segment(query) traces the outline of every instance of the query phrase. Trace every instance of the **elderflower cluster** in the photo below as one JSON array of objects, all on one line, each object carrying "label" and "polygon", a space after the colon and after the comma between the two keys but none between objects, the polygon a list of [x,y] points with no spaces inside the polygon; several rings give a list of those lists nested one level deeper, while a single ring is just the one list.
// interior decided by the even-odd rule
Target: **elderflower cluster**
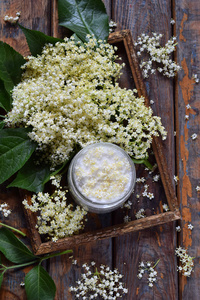
[{"label": "elderflower cluster", "polygon": [[154,270],[154,269],[158,263],[160,261],[158,260],[153,266],[153,262],[149,262],[149,261],[145,263],[143,262],[142,261],[139,265],[139,272],[137,276],[140,280],[142,278],[145,273],[146,270],[148,273],[148,283],[149,287],[153,287],[153,283],[156,282],[157,278],[156,279],[157,275],[157,271]]},{"label": "elderflower cluster", "polygon": [[44,47],[41,55],[28,57],[28,62],[23,66],[24,72],[22,80],[13,90],[13,107],[6,120],[7,126],[32,126],[32,132],[28,134],[30,138],[38,143],[38,151],[43,151],[40,155],[42,160],[50,160],[53,166],[60,164],[69,158],[70,154],[76,146],[82,147],[97,142],[108,142],[117,144],[125,150],[128,154],[136,159],[146,158],[147,152],[151,145],[152,137],[161,134],[163,139],[167,138],[166,133],[159,117],[153,115],[152,109],[145,106],[143,97],[137,97],[135,91],[120,88],[117,81],[121,73],[122,66],[115,62],[115,47],[108,44],[97,43],[96,39],[91,38],[84,45],[78,44],[71,38],[65,38],[64,42],[59,42],[54,45],[49,44]]},{"label": "elderflower cluster", "polygon": [[141,178],[136,178],[136,183],[143,183],[147,180],[143,177],[139,177]]},{"label": "elderflower cluster", "polygon": [[192,77],[192,79],[196,82],[194,83],[199,83],[199,79],[197,74],[193,74]]},{"label": "elderflower cluster", "polygon": [[200,190],[200,186],[196,186],[196,191],[199,192]]},{"label": "elderflower cluster", "polygon": [[85,210],[78,206],[77,205],[75,209],[73,204],[67,203],[67,199],[66,195],[67,191],[63,191],[60,185],[60,178],[52,177],[52,184],[55,186],[55,190],[53,194],[45,193],[40,192],[36,195],[33,195],[31,199],[32,204],[30,206],[27,201],[28,200],[24,200],[23,203],[26,209],[29,209],[33,212],[40,212],[40,214],[37,218],[37,227],[40,234],[48,234],[52,239],[52,241],[56,241],[60,238],[63,238],[78,233],[80,229],[84,228],[84,219],[87,213]]},{"label": "elderflower cluster", "polygon": [[129,223],[131,221],[131,217],[127,215],[125,215],[123,219],[124,221],[124,223]]},{"label": "elderflower cluster", "polygon": [[114,32],[117,26],[117,23],[112,20],[110,20],[109,25],[109,33],[110,33]]},{"label": "elderflower cluster", "polygon": [[144,191],[142,192],[142,196],[145,197],[149,198],[151,201],[154,197],[154,194],[150,192],[148,192],[149,185],[145,184],[144,187]]},{"label": "elderflower cluster", "polygon": [[125,208],[130,210],[132,206],[132,204],[133,204],[131,200],[129,200],[123,204],[123,208]]},{"label": "elderflower cluster", "polygon": [[76,282],[78,286],[74,287],[70,287],[70,291],[74,293],[76,298],[80,298],[84,300],[89,299],[94,299],[100,296],[104,299],[114,300],[122,297],[122,295],[128,293],[128,289],[125,288],[123,283],[121,280],[123,276],[119,273],[117,269],[111,270],[108,266],[102,265],[100,266],[99,271],[95,262],[91,262],[91,265],[83,264],[84,272],[81,276],[81,279]]},{"label": "elderflower cluster", "polygon": [[143,208],[139,210],[135,215],[136,219],[139,219],[147,217],[146,216],[144,212],[144,209]]},{"label": "elderflower cluster", "polygon": [[16,12],[16,16],[15,17],[6,15],[4,17],[4,21],[12,24],[16,24],[18,21],[20,17],[21,13],[22,12]]},{"label": "elderflower cluster", "polygon": [[181,247],[177,247],[179,248],[176,248],[175,253],[179,258],[180,261],[182,265],[177,267],[179,268],[176,270],[180,272],[185,276],[188,277],[192,274],[191,273],[193,270],[194,263],[193,262],[194,257],[192,257],[187,254],[187,250]]},{"label": "elderflower cluster", "polygon": [[154,182],[158,182],[160,178],[160,176],[161,175],[157,174],[153,176],[153,180]]},{"label": "elderflower cluster", "polygon": [[3,203],[1,204],[0,205],[0,212],[2,212],[4,217],[8,217],[8,216],[11,212],[10,208],[9,210],[8,208],[8,204],[7,203]]},{"label": "elderflower cluster", "polygon": [[[164,47],[161,47],[160,42],[161,37],[163,36],[162,34],[152,33],[152,37],[143,33],[141,36],[139,36],[135,44],[135,46],[139,46],[139,50],[136,55],[140,56],[143,52],[147,53],[148,57],[148,59],[141,61],[140,66],[143,72],[144,79],[145,78],[149,77],[149,73],[153,74],[157,71],[168,77],[174,77],[177,71],[179,71],[181,67],[175,62],[170,58],[171,53],[175,51],[176,41],[176,37],[173,37],[169,40],[167,42]],[[158,66],[155,66],[157,62]]]}]

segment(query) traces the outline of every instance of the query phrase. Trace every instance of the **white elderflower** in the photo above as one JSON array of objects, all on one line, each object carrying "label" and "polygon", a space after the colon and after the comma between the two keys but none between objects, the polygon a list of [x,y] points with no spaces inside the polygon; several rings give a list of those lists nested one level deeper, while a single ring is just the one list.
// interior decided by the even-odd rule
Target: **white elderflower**
[{"label": "white elderflower", "polygon": [[179,258],[179,260],[181,264],[181,266],[179,266],[177,270],[183,274],[184,276],[188,277],[192,274],[191,273],[193,270],[194,263],[193,262],[194,257],[192,257],[187,254],[187,250],[181,247],[177,247],[179,248],[176,248],[175,253]]},{"label": "white elderflower", "polygon": [[188,120],[189,119],[189,115],[185,115],[185,120]]},{"label": "white elderflower", "polygon": [[191,108],[190,104],[187,104],[186,107],[186,109],[190,109]]},{"label": "white elderflower", "polygon": [[192,140],[195,140],[197,138],[197,134],[195,133],[191,135]]},{"label": "white elderflower", "polygon": [[123,204],[123,208],[126,208],[130,210],[132,206],[133,202],[132,204],[132,201],[129,200]]},{"label": "white elderflower", "polygon": [[173,19],[171,19],[170,22],[171,25],[174,25],[175,24],[175,20]]},{"label": "white elderflower", "polygon": [[141,262],[139,265],[139,272],[137,276],[140,280],[142,278],[145,273],[145,271],[148,272],[148,283],[149,287],[153,287],[153,283],[156,282],[157,278],[156,279],[157,275],[157,271],[155,271],[155,267],[156,267],[160,260],[158,260],[154,265],[153,262],[147,261],[149,262],[143,263],[145,262]]},{"label": "white elderflower", "polygon": [[94,299],[98,297],[98,296],[102,299],[117,299],[122,297],[123,295],[128,293],[128,289],[124,287],[124,285],[122,281],[123,275],[119,273],[118,269],[111,270],[110,267],[103,265],[100,266],[99,271],[95,263],[89,265],[87,264],[83,264],[82,267],[85,271],[81,274],[81,278],[76,282],[77,286],[69,288],[70,292],[74,293],[76,298],[82,297],[82,299]]},{"label": "white elderflower", "polygon": [[136,178],[136,183],[143,183],[147,180],[143,177],[139,178]]},{"label": "white elderflower", "polygon": [[60,185],[58,185],[59,180],[61,180],[60,176],[57,177],[53,177],[52,181],[55,187],[55,190],[53,194],[45,193],[40,192],[36,195],[33,195],[31,199],[31,205],[29,205],[26,200],[22,201],[26,209],[30,209],[31,211],[41,213],[37,217],[37,227],[40,234],[48,235],[55,243],[59,239],[78,233],[84,226],[84,220],[87,212],[79,206],[75,206],[67,201],[67,190],[63,191]]},{"label": "white elderflower", "polygon": [[177,232],[180,232],[181,231],[181,227],[179,226],[177,226],[176,229]]},{"label": "white elderflower", "polygon": [[109,23],[109,32],[111,33],[116,29],[117,25],[117,23],[112,20],[110,20]]},{"label": "white elderflower", "polygon": [[131,221],[131,217],[127,215],[125,216],[124,217],[124,223],[127,223]]},{"label": "white elderflower", "polygon": [[21,287],[24,287],[25,285],[24,281],[23,283],[22,281],[20,284]]},{"label": "white elderflower", "polygon": [[200,186],[196,186],[196,190],[197,192],[200,191]]},{"label": "white elderflower", "polygon": [[153,181],[155,182],[159,181],[160,177],[160,175],[158,174],[153,176]]},{"label": "white elderflower", "polygon": [[192,224],[188,224],[188,229],[192,230],[194,227]]},{"label": "white elderflower", "polygon": [[174,175],[174,181],[177,186],[179,179],[179,177],[175,175]]},{"label": "white elderflower", "polygon": [[165,212],[169,211],[169,208],[167,204],[163,204],[162,206],[164,211],[167,211]]},{"label": "white elderflower", "polygon": [[8,217],[11,213],[11,211],[12,210],[8,209],[8,204],[7,203],[4,203],[0,204],[0,212],[2,212],[4,217]]},{"label": "white elderflower", "polygon": [[199,79],[197,74],[193,74],[192,77],[192,79],[196,82],[194,83],[199,83]]},{"label": "white elderflower", "polygon": [[144,209],[143,208],[139,210],[135,215],[136,219],[145,218],[146,216],[144,213]]},{"label": "white elderflower", "polygon": [[88,37],[88,42],[84,46],[76,44],[74,40],[65,38],[65,42],[59,42],[54,45],[49,44],[44,47],[41,55],[34,57],[29,55],[28,60],[22,68],[24,71],[22,80],[12,91],[13,104],[12,110],[7,114],[6,124],[11,127],[19,126],[32,127],[29,137],[38,143],[37,149],[40,159],[50,161],[53,167],[62,163],[69,159],[74,149],[81,148],[96,142],[108,142],[117,144],[121,147],[131,156],[136,159],[146,159],[147,151],[151,145],[153,136],[161,135],[164,140],[167,134],[162,125],[159,117],[153,115],[152,109],[145,106],[145,99],[137,96],[134,90],[120,88],[117,81],[120,76],[123,65],[115,62],[116,58],[115,52],[116,48],[108,44],[97,43],[96,39]]}]

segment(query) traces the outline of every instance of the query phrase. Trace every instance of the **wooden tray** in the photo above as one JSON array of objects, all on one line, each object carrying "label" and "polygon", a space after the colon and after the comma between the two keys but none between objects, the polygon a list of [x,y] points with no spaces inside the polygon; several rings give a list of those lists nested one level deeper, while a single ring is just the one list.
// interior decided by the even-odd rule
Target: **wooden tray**
[{"label": "wooden tray", "polygon": [[[170,211],[149,216],[141,219],[135,220],[125,223],[115,225],[93,231],[90,231],[62,239],[61,239],[56,242],[48,241],[50,242],[43,242],[40,235],[35,227],[36,225],[36,215],[29,210],[23,209],[27,220],[29,233],[33,250],[36,255],[44,254],[69,248],[78,245],[94,241],[118,236],[123,234],[149,228],[158,225],[177,220],[181,218],[178,206],[178,204],[175,192],[170,175],[165,157],[162,143],[160,138],[153,137],[152,147],[156,160],[161,179]],[[138,96],[144,96],[146,105],[149,106],[149,101],[137,59],[131,34],[129,30],[123,30],[123,31],[111,33],[109,37],[109,43],[116,45],[120,48],[120,47],[124,48],[126,57],[130,68],[130,74],[126,74],[125,76],[132,76],[135,87],[138,91]],[[23,197],[26,198],[29,204],[31,203],[31,194],[25,194],[22,190]],[[134,87],[129,85],[127,80],[127,87],[126,85],[126,78],[123,78],[123,87],[132,88]]]}]

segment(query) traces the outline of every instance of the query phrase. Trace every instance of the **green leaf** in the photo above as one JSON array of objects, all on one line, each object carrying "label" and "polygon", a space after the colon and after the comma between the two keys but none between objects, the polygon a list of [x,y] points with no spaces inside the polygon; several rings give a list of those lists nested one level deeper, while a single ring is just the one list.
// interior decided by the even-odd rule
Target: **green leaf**
[{"label": "green leaf", "polygon": [[35,56],[37,56],[37,54],[41,54],[42,50],[45,45],[45,44],[50,43],[54,45],[57,42],[63,42],[63,40],[46,35],[40,31],[32,30],[26,28],[21,25],[19,25],[25,35],[28,45],[32,55]]},{"label": "green leaf", "polygon": [[4,121],[0,121],[0,129],[4,129],[3,128],[5,124]]},{"label": "green leaf", "polygon": [[53,280],[41,265],[36,265],[25,277],[25,287],[27,298],[29,300],[53,300],[55,296],[56,291],[56,287],[54,282]]},{"label": "green leaf", "polygon": [[104,5],[102,1],[100,0],[58,0],[58,6],[59,24],[70,29],[83,41],[87,41],[86,36],[88,34],[93,35],[98,39],[107,40],[109,33],[109,26],[108,15],[106,14],[106,10]]},{"label": "green leaf", "polygon": [[50,167],[47,165],[42,164],[37,166],[31,158],[18,173],[16,178],[15,179],[12,183],[7,186],[10,187],[16,187],[24,189],[35,193],[42,192],[44,187],[45,182],[49,180],[50,174]]},{"label": "green leaf", "polygon": [[7,44],[0,41],[0,78],[4,83],[4,84],[5,89],[9,95],[14,86],[20,82],[21,78],[22,71],[21,66],[26,62],[22,55],[14,50],[12,47]]},{"label": "green leaf", "polygon": [[4,273],[1,273],[0,276],[0,289],[1,287],[3,281],[3,277]]},{"label": "green leaf", "polygon": [[143,164],[150,170],[154,169],[153,168],[152,164],[147,160],[149,159],[137,159],[131,158],[134,163],[137,164]]},{"label": "green leaf", "polygon": [[4,84],[4,83],[0,78],[0,107],[2,107],[7,113],[11,108],[11,103],[12,99],[10,95],[6,90]]},{"label": "green leaf", "polygon": [[20,241],[14,234],[14,233],[7,229],[2,227],[1,229],[0,227],[0,250],[4,255],[7,259],[14,263],[18,263],[19,264],[29,262],[37,259],[37,257],[32,254],[32,253],[23,242]]},{"label": "green leaf", "polygon": [[27,134],[31,130],[28,128],[12,128],[0,130],[0,184],[9,178],[16,172],[23,167],[26,162],[30,157],[36,148],[36,143],[30,140]]}]

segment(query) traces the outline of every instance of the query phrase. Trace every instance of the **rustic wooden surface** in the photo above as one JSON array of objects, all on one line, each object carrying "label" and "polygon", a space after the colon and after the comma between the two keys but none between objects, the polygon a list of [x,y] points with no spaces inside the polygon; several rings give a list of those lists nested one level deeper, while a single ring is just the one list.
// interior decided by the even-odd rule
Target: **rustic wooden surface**
[{"label": "rustic wooden surface", "polygon": [[[143,32],[149,34],[153,32],[164,33],[162,42],[164,43],[174,34],[178,35],[178,50],[176,56],[177,61],[181,64],[182,68],[176,80],[171,80],[158,75],[153,75],[145,81],[149,97],[155,102],[152,107],[155,113],[162,117],[162,121],[168,132],[168,138],[163,144],[171,175],[178,174],[180,179],[177,188],[177,194],[179,199],[182,216],[181,226],[183,231],[177,236],[175,229],[176,223],[170,223],[135,233],[130,233],[120,237],[101,241],[97,241],[73,248],[74,252],[73,257],[78,260],[78,265],[94,260],[99,264],[104,263],[113,268],[117,267],[124,275],[124,281],[130,292],[123,299],[132,300],[165,299],[163,300],[184,299],[198,300],[200,293],[200,278],[199,255],[200,251],[198,233],[200,208],[199,203],[200,194],[196,190],[196,186],[200,185],[199,176],[200,165],[199,156],[199,137],[195,140],[191,140],[191,135],[199,132],[199,101],[200,84],[195,84],[191,76],[196,73],[200,78],[200,4],[198,0],[161,0],[157,1],[151,0],[106,0],[105,3],[108,14],[118,25],[118,29],[130,29],[134,39]],[[28,54],[27,46],[22,32],[16,27],[2,22],[5,14],[15,16],[16,11],[21,11],[20,23],[29,28],[42,31],[47,34],[62,35],[64,30],[57,29],[56,1],[34,0],[1,0],[0,5],[0,39],[8,43],[24,55]],[[52,259],[45,266],[54,280],[57,287],[56,300],[74,299],[67,289],[80,277],[80,268],[73,266],[70,257],[66,255]],[[7,273],[4,280],[0,294],[0,300],[26,300],[24,289],[20,287],[20,283],[30,268]],[[14,212],[4,221],[26,232],[26,223],[21,207],[21,198],[16,189],[7,190],[2,185],[0,202],[7,201]],[[178,245],[188,248],[189,254],[195,258],[195,268],[190,278],[184,278],[177,273],[177,261],[173,251]],[[148,288],[147,277],[140,280],[137,277],[139,261],[156,261],[161,259],[156,269],[158,273],[158,279],[153,288]],[[152,213],[153,209],[159,212],[165,198],[161,184],[155,186],[150,182],[151,190],[155,189],[157,203],[152,202],[148,204],[148,211]],[[192,106],[189,112],[190,119],[185,121],[186,107],[188,103]],[[118,211],[111,216],[114,223],[122,217]],[[194,225],[193,232],[187,229],[188,221]],[[173,17],[176,21],[176,25],[172,27],[169,20]],[[142,207],[143,203],[137,203],[134,212]],[[139,168],[138,177],[144,172]],[[139,192],[141,186],[137,186],[135,191]],[[174,131],[178,132],[174,139]]]}]

